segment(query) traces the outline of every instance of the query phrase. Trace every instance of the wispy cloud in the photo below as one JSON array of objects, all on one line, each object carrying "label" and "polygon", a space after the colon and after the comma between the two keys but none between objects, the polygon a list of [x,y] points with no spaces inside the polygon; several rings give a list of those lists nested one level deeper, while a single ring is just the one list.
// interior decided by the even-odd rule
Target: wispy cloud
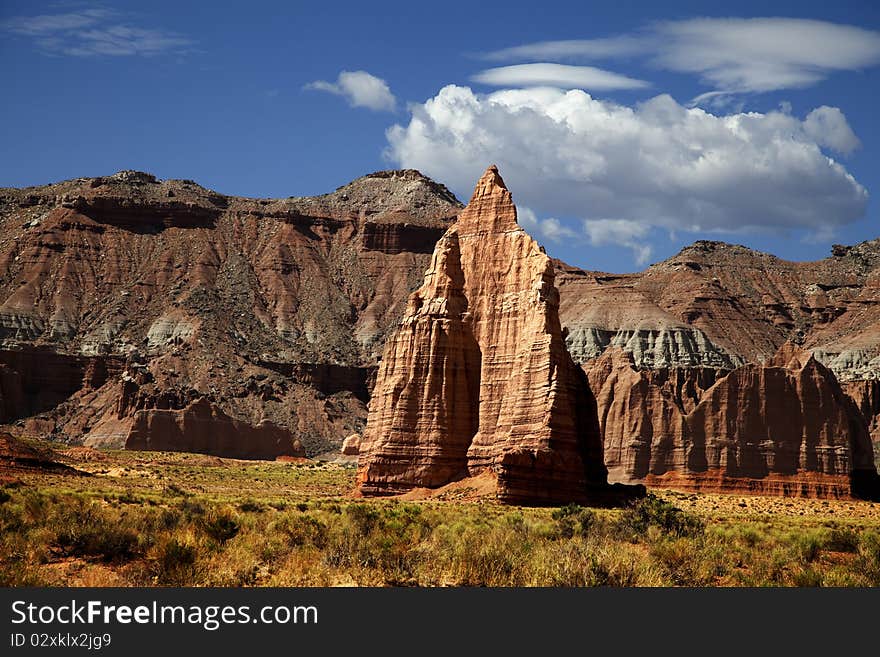
[{"label": "wispy cloud", "polygon": [[563,60],[575,58],[597,58],[601,59],[642,54],[651,50],[651,46],[642,35],[624,35],[613,37],[584,40],[562,40],[538,42],[496,50],[482,55],[484,59],[492,61],[543,60]]},{"label": "wispy cloud", "polygon": [[365,107],[377,111],[394,111],[397,105],[396,99],[385,80],[377,77],[365,71],[341,71],[335,82],[320,80],[306,84],[303,88],[307,90],[317,90],[344,97],[352,107]]},{"label": "wispy cloud", "polygon": [[573,88],[593,90],[634,89],[650,86],[647,82],[589,66],[575,66],[550,63],[531,63],[487,69],[471,77],[473,81],[494,86],[519,87],[540,86],[549,86],[568,89]]},{"label": "wispy cloud", "polygon": [[152,56],[168,53],[179,54],[194,46],[194,41],[180,34],[166,30],[133,25],[131,20],[125,14],[102,8],[91,8],[63,13],[14,17],[0,22],[0,32],[31,39],[37,49],[46,54],[82,57],[107,56]]},{"label": "wispy cloud", "polygon": [[700,18],[656,23],[631,34],[595,39],[535,42],[485,53],[483,58],[493,61],[589,61],[637,56],[650,64],[671,71],[695,74],[714,90],[694,100],[719,104],[725,95],[808,87],[823,80],[836,71],[855,71],[880,64],[880,33],[855,26],[816,20],[783,18]]},{"label": "wispy cloud", "polygon": [[660,37],[657,50],[657,64],[674,71],[698,73],[705,82],[725,91],[758,92],[810,86],[826,78],[835,71],[857,70],[880,63],[880,33],[853,26],[814,20],[778,18],[757,18],[747,19],[729,18],[725,19],[698,19],[658,24],[654,29]]}]

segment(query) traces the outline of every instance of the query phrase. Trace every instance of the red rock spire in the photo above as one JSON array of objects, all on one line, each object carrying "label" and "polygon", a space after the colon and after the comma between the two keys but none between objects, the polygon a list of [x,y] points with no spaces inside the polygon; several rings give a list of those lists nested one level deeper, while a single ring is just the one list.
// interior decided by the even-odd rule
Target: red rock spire
[{"label": "red rock spire", "polygon": [[465,476],[490,471],[496,474],[500,499],[520,503],[555,503],[597,501],[608,494],[595,402],[582,371],[574,364],[565,347],[558,316],[558,292],[555,287],[551,262],[532,238],[517,225],[513,200],[495,166],[490,166],[479,180],[469,204],[438,244],[422,287],[411,297],[407,313],[385,350],[370,406],[358,476],[359,488],[365,494],[391,494],[422,486],[435,487]]}]

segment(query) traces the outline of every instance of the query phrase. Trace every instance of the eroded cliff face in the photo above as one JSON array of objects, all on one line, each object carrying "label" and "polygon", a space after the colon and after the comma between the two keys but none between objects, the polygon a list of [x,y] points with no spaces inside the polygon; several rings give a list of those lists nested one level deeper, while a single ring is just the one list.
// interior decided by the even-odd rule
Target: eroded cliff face
[{"label": "eroded cliff face", "polygon": [[729,372],[704,368],[638,369],[630,355],[620,350],[611,350],[586,367],[598,400],[600,421],[604,437],[605,461],[614,480],[707,490],[742,491],[770,494],[841,497],[853,494],[863,497],[875,497],[880,493],[867,421],[828,370],[807,352],[787,343],[769,362],[746,364]]},{"label": "eroded cliff face", "polygon": [[497,496],[505,502],[550,503],[597,500],[609,494],[594,401],[584,376],[566,350],[558,315],[559,297],[555,287],[552,263],[535,241],[518,225],[511,197],[495,167],[490,167],[478,182],[471,201],[437,245],[422,287],[410,297],[407,310],[381,361],[361,445],[358,484],[361,492],[368,495],[397,493],[416,487],[436,487],[462,477],[490,471],[497,477]]},{"label": "eroded cliff face", "polygon": [[[200,398],[244,428],[271,423],[285,429],[312,454],[340,445],[344,437],[363,428],[370,382],[389,327],[398,321],[410,293],[418,284],[436,240],[462,206],[446,189],[414,171],[389,171],[368,175],[324,196],[283,199],[248,199],[220,195],[189,181],[161,181],[146,173],[126,172],[100,178],[78,179],[37,188],[0,190],[0,344],[11,357],[0,361],[0,393],[5,423],[25,419],[33,432],[69,442],[105,440],[91,431],[117,415],[125,380],[137,382],[142,399],[178,399],[180,404],[153,409],[186,412],[186,405]],[[36,394],[22,378],[29,369],[12,361],[37,353],[50,366],[36,370],[59,380]],[[87,362],[113,366],[105,379],[84,385],[82,369]],[[151,409],[146,402],[115,420],[130,423]],[[200,445],[181,437],[183,449]],[[128,444],[117,430],[114,445]]]},{"label": "eroded cliff face", "polygon": [[640,274],[618,275],[584,271],[556,260],[557,282],[561,297],[560,318],[567,331],[566,341],[569,350],[576,362],[583,363],[598,357],[609,347],[616,347],[632,355],[634,362],[640,367],[656,368],[675,367],[706,367],[731,369],[745,362],[742,356],[715,343],[699,328],[686,323],[683,319],[663,309],[639,290]]},{"label": "eroded cliff face", "polygon": [[[682,456],[665,454],[680,437],[680,420],[667,420],[669,406],[666,381],[670,376],[703,377],[706,371],[730,372],[743,364],[767,361],[789,340],[812,353],[818,362],[828,367],[862,412],[877,444],[880,415],[873,390],[880,374],[880,239],[849,247],[834,245],[831,257],[816,262],[790,262],[740,246],[700,240],[669,259],[649,267],[641,273],[617,275],[589,272],[557,263],[558,280],[562,298],[560,314],[571,353],[588,371],[603,372],[610,364],[596,361],[615,348],[626,353],[641,377],[631,391],[643,400],[633,405],[656,411],[638,420],[632,409],[622,413],[629,424],[605,431],[618,446],[621,432],[639,437],[642,452],[647,452],[647,444],[668,430],[670,438],[651,449],[653,461],[680,460]],[[599,395],[600,414],[609,417],[608,428],[620,417],[620,399]],[[769,382],[753,381],[757,388]]]},{"label": "eroded cliff face", "polygon": [[868,424],[874,451],[875,465],[880,466],[880,379],[843,381],[841,385],[845,393],[850,397],[861,412]]},{"label": "eroded cliff face", "polygon": [[819,361],[831,368],[839,380],[880,378],[880,239],[849,247],[835,246],[831,257],[816,262],[791,262],[741,246],[711,241],[698,241],[671,258],[651,266],[641,273],[618,275],[588,272],[557,262],[559,287],[562,295],[561,322],[567,327],[569,348],[577,361],[582,363],[597,357],[611,345],[632,353],[636,366],[652,368],[693,366],[733,368],[747,362],[768,360],[788,340],[812,350]]}]

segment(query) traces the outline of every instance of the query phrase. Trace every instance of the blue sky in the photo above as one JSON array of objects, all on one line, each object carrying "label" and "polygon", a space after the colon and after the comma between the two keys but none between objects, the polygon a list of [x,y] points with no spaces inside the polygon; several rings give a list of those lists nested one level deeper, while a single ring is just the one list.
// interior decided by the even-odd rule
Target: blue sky
[{"label": "blue sky", "polygon": [[257,197],[320,194],[373,170],[411,165],[447,184],[466,202],[476,177],[488,163],[498,162],[521,209],[521,220],[553,255],[588,269],[631,271],[668,256],[695,239],[724,239],[799,260],[826,256],[832,242],[851,243],[880,236],[875,196],[880,188],[880,132],[874,118],[880,72],[880,11],[873,2],[743,2],[708,7],[706,2],[533,2],[420,4],[411,2],[338,3],[144,3],[4,2],[0,5],[0,75],[4,82],[0,152],[0,186],[23,186],[135,168],[166,177],[190,178],[223,193]]}]

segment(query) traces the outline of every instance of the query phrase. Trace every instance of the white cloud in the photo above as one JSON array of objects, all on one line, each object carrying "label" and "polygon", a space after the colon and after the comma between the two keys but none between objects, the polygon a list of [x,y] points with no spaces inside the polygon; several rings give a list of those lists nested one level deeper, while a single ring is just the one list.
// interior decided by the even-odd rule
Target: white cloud
[{"label": "white cloud", "polygon": [[575,239],[579,237],[577,232],[561,223],[558,219],[554,218],[539,219],[534,211],[528,207],[519,205],[517,208],[517,218],[518,222],[527,232],[536,237],[558,243],[570,239]]},{"label": "white cloud", "polygon": [[844,154],[850,153],[860,147],[861,143],[850,127],[844,115],[839,108],[826,106],[822,106],[811,111],[806,117],[804,123],[804,131],[820,145],[827,147]]},{"label": "white cloud", "polygon": [[538,60],[562,60],[576,58],[606,58],[626,56],[644,53],[649,47],[644,37],[636,35],[622,36],[584,40],[563,40],[539,42],[501,49],[483,54],[484,59],[495,61]]},{"label": "white cloud", "polygon": [[151,56],[166,53],[182,53],[194,44],[192,40],[176,33],[158,29],[148,29],[124,24],[124,15],[105,9],[87,9],[73,12],[16,17],[3,21],[0,25],[0,30],[18,36],[31,37],[39,50],[46,54],[82,57],[101,56],[131,56],[136,55]]},{"label": "white cloud", "polygon": [[112,13],[104,9],[86,9],[86,10],[57,14],[22,17],[15,17],[4,21],[2,25],[5,30],[18,34],[31,36],[44,35],[69,30],[74,30],[94,25],[101,20],[110,17]]},{"label": "white cloud", "polygon": [[333,83],[321,80],[307,84],[304,88],[309,89],[323,91],[344,97],[352,107],[364,107],[378,111],[394,111],[396,107],[396,100],[385,80],[376,77],[365,71],[342,71],[338,76],[337,81]]},{"label": "white cloud", "polygon": [[853,26],[814,20],[778,18],[742,18],[711,19],[705,18],[659,24],[655,29],[658,35],[657,60],[660,65],[675,71],[698,73],[708,82],[723,90],[734,91],[765,91],[809,86],[825,78],[833,71],[860,69],[880,63],[880,33]]},{"label": "white cloud", "polygon": [[493,86],[523,87],[534,86],[551,86],[569,89],[574,88],[603,90],[643,88],[649,86],[648,82],[631,78],[608,71],[588,66],[572,66],[550,63],[531,63],[487,69],[471,77],[471,80]]},{"label": "white cloud", "polygon": [[528,233],[542,241],[548,241],[559,244],[564,242],[573,243],[587,241],[594,246],[616,245],[630,248],[633,252],[634,259],[637,264],[644,265],[650,258],[654,248],[646,241],[650,232],[650,226],[633,221],[621,219],[586,219],[581,222],[582,232],[574,230],[556,218],[539,219],[534,211],[527,206],[519,205],[517,209],[517,221]]},{"label": "white cloud", "polygon": [[576,217],[592,222],[583,225],[589,239],[597,244],[611,240],[637,250],[650,228],[691,232],[797,231],[812,232],[837,228],[863,217],[869,194],[841,165],[821,150],[825,146],[848,151],[856,143],[843,114],[834,108],[820,108],[803,120],[780,111],[715,115],[699,108],[686,108],[665,94],[633,107],[595,99],[583,91],[537,88],[477,94],[467,87],[448,85],[422,105],[412,105],[410,123],[389,128],[387,157],[404,167],[418,169],[447,183],[464,197],[486,165],[496,161],[519,203],[554,217]]},{"label": "white cloud", "polygon": [[855,26],[816,20],[781,18],[702,18],[656,23],[630,35],[596,39],[537,42],[487,53],[486,59],[510,61],[535,59],[564,61],[633,56],[646,58],[651,63],[673,71],[697,74],[717,91],[728,93],[758,92],[810,86],[826,78],[835,71],[860,70],[880,63],[880,33]]},{"label": "white cloud", "polygon": [[592,246],[617,245],[624,246],[633,250],[634,258],[637,264],[642,265],[646,264],[650,258],[653,249],[646,241],[651,228],[646,224],[624,219],[585,219],[582,224]]}]

